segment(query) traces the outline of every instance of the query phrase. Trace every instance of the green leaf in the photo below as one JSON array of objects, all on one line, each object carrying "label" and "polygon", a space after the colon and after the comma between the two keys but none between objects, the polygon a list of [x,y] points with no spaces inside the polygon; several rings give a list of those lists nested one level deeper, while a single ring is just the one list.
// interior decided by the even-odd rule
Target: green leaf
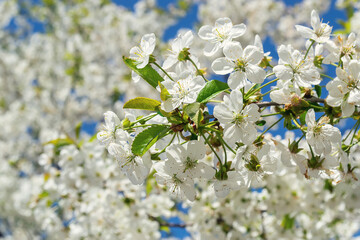
[{"label": "green leaf", "polygon": [[76,125],[75,130],[76,139],[79,139],[80,134],[82,125],[82,122],[80,122]]},{"label": "green leaf", "polygon": [[40,199],[42,199],[49,196],[49,193],[46,191],[44,191],[42,192],[38,195],[39,200]]},{"label": "green leaf", "polygon": [[158,106],[156,107],[156,111],[160,116],[164,117],[168,117],[172,116],[172,114],[164,111],[165,110],[162,110],[160,106]]},{"label": "green leaf", "polygon": [[160,139],[166,135],[166,133],[170,130],[169,126],[163,125],[153,125],[140,133],[136,136],[132,144],[132,150],[133,154],[140,156],[142,156]]},{"label": "green leaf", "polygon": [[203,116],[200,106],[202,105],[198,102],[196,102],[185,106],[183,110],[190,118],[195,124],[198,128],[199,127],[201,120],[202,122]]},{"label": "green leaf", "polygon": [[97,140],[97,133],[95,133],[89,140],[89,142],[93,142],[96,138]]},{"label": "green leaf", "polygon": [[168,235],[170,232],[170,227],[168,226],[163,225],[161,226],[160,227],[160,231],[163,231],[167,233]]},{"label": "green leaf", "polygon": [[124,108],[137,109],[153,111],[156,111],[157,107],[157,106],[161,105],[161,102],[158,101],[153,99],[142,97],[138,97],[133,99],[132,99],[125,103],[123,107]]},{"label": "green leaf", "polygon": [[295,218],[289,216],[289,214],[286,214],[283,218],[281,225],[283,228],[287,230],[288,229],[292,229],[295,223]]},{"label": "green leaf", "polygon": [[284,120],[284,127],[289,130],[299,129],[294,125],[292,124],[291,119],[290,117],[286,117]]},{"label": "green leaf", "polygon": [[265,120],[258,120],[260,121],[256,121],[255,124],[259,126],[263,126],[267,123],[266,122]]},{"label": "green leaf", "polygon": [[307,112],[305,112],[301,114],[299,119],[300,119],[301,126],[302,125],[306,125],[306,116]]},{"label": "green leaf", "polygon": [[159,84],[160,90],[161,90],[160,97],[162,101],[166,101],[167,99],[171,97],[171,96],[168,91],[163,85],[163,83],[162,85],[160,81],[158,84]]},{"label": "green leaf", "polygon": [[325,182],[324,189],[329,191],[332,192],[334,191],[334,186],[333,186],[331,181],[328,179],[326,179]]},{"label": "green leaf", "polygon": [[189,104],[184,107],[183,111],[193,120],[192,118],[194,118],[198,112],[200,108],[200,105],[202,105],[198,102],[194,102],[196,103]]},{"label": "green leaf", "polygon": [[320,99],[322,91],[322,90],[321,86],[317,85],[315,85],[315,90],[317,94],[317,95]]},{"label": "green leaf", "polygon": [[50,141],[44,144],[51,144],[55,145],[56,148],[58,148],[68,145],[74,144],[74,141],[72,139],[68,138],[61,138],[57,139]]},{"label": "green leaf", "polygon": [[199,93],[197,98],[197,102],[203,103],[208,101],[213,98],[220,93],[228,89],[229,87],[226,83],[216,80],[212,80],[208,82],[204,86]]},{"label": "green leaf", "polygon": [[72,144],[76,145],[76,144],[72,139],[68,138],[61,138],[57,139],[50,141],[44,144],[53,144],[54,146],[54,151],[56,155],[59,155],[60,153],[61,148],[68,145],[72,145]]},{"label": "green leaf", "polygon": [[126,57],[123,57],[123,60],[128,67],[138,74],[142,78],[149,83],[152,87],[156,88],[158,86],[158,82],[161,82],[165,80],[160,76],[156,70],[152,68],[150,64],[146,65],[144,68],[140,69],[137,68],[134,60],[131,59]]}]

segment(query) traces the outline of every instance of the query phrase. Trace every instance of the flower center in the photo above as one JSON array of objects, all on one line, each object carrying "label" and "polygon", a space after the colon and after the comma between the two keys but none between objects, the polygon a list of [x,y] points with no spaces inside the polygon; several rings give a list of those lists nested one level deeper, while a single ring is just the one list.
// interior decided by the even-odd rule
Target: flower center
[{"label": "flower center", "polygon": [[219,42],[222,42],[227,39],[228,36],[227,35],[223,29],[216,28],[215,30],[215,34],[217,38],[218,43]]},{"label": "flower center", "polygon": [[235,113],[232,123],[233,123],[237,126],[240,126],[243,121],[244,123],[245,116],[240,114],[241,113],[237,113],[236,115]]},{"label": "flower center", "polygon": [[251,154],[250,161],[249,159],[245,165],[245,166],[249,171],[253,171],[255,172],[259,171],[259,170],[261,167],[260,163],[257,157],[253,154]]},{"label": "flower center", "polygon": [[175,185],[176,186],[182,183],[183,183],[182,180],[177,177],[177,174],[173,174],[172,178],[173,182]]},{"label": "flower center", "polygon": [[188,169],[193,169],[197,164],[197,160],[194,160],[189,157],[187,157],[185,163],[185,168],[184,172],[185,171]]},{"label": "flower center", "polygon": [[357,89],[358,87],[358,80],[356,80],[351,76],[349,76],[348,79],[347,86],[349,90]]},{"label": "flower center", "polygon": [[245,68],[247,65],[247,61],[246,63],[245,59],[240,58],[242,59],[237,59],[235,63],[236,64],[235,71],[240,71],[245,72]]},{"label": "flower center", "polygon": [[137,156],[135,155],[129,155],[126,157],[126,161],[122,166],[121,164],[122,169],[123,167],[128,165],[132,163],[138,164],[137,163],[135,160]]},{"label": "flower center", "polygon": [[186,85],[182,82],[185,80],[179,80],[177,83],[177,88],[179,96],[180,99],[184,99],[189,93],[189,89],[183,85]]}]

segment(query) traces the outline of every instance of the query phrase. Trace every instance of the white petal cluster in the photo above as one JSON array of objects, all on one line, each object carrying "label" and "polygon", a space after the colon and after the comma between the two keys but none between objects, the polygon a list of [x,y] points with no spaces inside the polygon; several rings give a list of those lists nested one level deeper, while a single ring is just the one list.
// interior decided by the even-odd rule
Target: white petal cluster
[{"label": "white petal cluster", "polygon": [[284,81],[291,81],[295,86],[302,87],[311,87],[311,85],[318,85],[321,81],[319,72],[310,59],[304,58],[304,56],[300,51],[296,50],[290,45],[281,45],[278,49],[279,60],[279,64],[273,68],[275,75],[280,79]]},{"label": "white petal cluster", "polygon": [[215,54],[218,50],[222,48],[228,43],[232,41],[232,39],[237,38],[241,36],[245,33],[246,29],[245,24],[233,25],[231,19],[224,17],[226,18],[221,18],[217,19],[214,26],[207,25],[203,26],[199,29],[199,37],[204,40],[209,41],[205,47],[204,52],[205,56],[211,56]]},{"label": "white petal cluster", "polygon": [[139,69],[144,68],[149,62],[149,58],[150,56],[153,52],[155,48],[156,40],[155,33],[150,33],[152,34],[147,34],[142,37],[141,39],[140,46],[136,46],[130,49],[130,58],[134,60],[135,60],[136,64]]},{"label": "white petal cluster", "polygon": [[199,76],[194,76],[191,72],[185,71],[174,81],[170,79],[166,80],[162,83],[167,90],[169,94],[166,100],[162,103],[162,107],[165,111],[170,112],[178,107],[182,108],[183,104],[187,104],[194,103],[200,90],[201,90],[205,83],[203,79]]},{"label": "white petal cluster", "polygon": [[248,145],[252,143],[257,137],[257,132],[256,128],[255,123],[260,117],[259,109],[257,105],[253,104],[244,107],[243,102],[243,96],[241,92],[235,90],[230,93],[230,97],[224,95],[224,103],[223,103],[214,107],[214,115],[219,121],[224,128],[224,138],[234,145],[238,141],[239,141]]},{"label": "white petal cluster", "polygon": [[336,70],[337,77],[326,85],[326,89],[330,92],[326,100],[326,101],[330,106],[337,107],[341,106],[342,111],[344,116],[350,116],[354,113],[355,109],[355,105],[360,105],[360,62],[357,60],[353,60],[349,62],[348,71],[338,68]]},{"label": "white petal cluster", "polygon": [[304,38],[308,38],[314,41],[320,43],[324,43],[326,42],[330,39],[330,35],[332,31],[332,27],[325,23],[322,23],[316,10],[311,11],[311,23],[312,29],[299,25],[295,25],[296,29]]},{"label": "white petal cluster", "polygon": [[198,141],[190,141],[183,145],[175,144],[168,148],[167,153],[167,159],[163,162],[156,163],[154,167],[157,171],[155,175],[157,182],[162,185],[166,185],[169,189],[170,193],[181,199],[185,196],[189,201],[194,201],[196,193],[194,186],[194,178],[213,179],[216,170],[201,160],[204,159],[206,150],[205,145]]},{"label": "white petal cluster", "polygon": [[318,123],[315,118],[315,113],[313,109],[311,109],[307,112],[306,117],[307,131],[306,136],[307,142],[313,147],[315,152],[318,154],[325,153],[323,154],[328,154],[332,151],[332,146],[340,145],[341,139],[341,134],[339,129],[331,125],[326,123],[327,119],[325,118],[320,119]]},{"label": "white petal cluster", "polygon": [[259,48],[255,46],[249,45],[244,50],[238,42],[231,42],[226,44],[223,50],[225,57],[219,58],[215,60],[212,64],[212,70],[217,74],[225,75],[231,73],[228,79],[228,83],[231,89],[235,90],[236,89],[242,88],[246,85],[247,79],[251,82],[259,84],[263,82],[266,74],[265,70],[258,66],[263,57],[263,54]]}]

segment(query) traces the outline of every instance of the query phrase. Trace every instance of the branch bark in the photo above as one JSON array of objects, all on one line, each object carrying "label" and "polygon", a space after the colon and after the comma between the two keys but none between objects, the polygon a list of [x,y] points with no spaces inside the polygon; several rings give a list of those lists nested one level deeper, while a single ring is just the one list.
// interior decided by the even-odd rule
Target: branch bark
[{"label": "branch bark", "polygon": [[[259,108],[271,106],[276,106],[285,105],[283,104],[279,104],[275,102],[258,102],[260,103],[256,103]],[[317,103],[325,103],[325,99],[318,98],[313,96],[309,97],[304,97],[303,99],[310,102]]]}]

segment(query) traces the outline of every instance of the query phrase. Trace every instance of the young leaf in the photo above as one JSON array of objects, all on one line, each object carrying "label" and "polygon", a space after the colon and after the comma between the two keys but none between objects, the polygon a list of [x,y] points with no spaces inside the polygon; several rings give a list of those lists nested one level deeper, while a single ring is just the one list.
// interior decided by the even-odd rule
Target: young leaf
[{"label": "young leaf", "polygon": [[194,122],[197,127],[199,127],[200,123],[200,122],[203,118],[203,116],[200,108],[201,104],[197,102],[190,104],[185,106],[183,110],[190,118]]},{"label": "young leaf", "polygon": [[208,82],[204,86],[199,93],[197,98],[197,102],[203,103],[213,98],[220,93],[228,89],[229,87],[226,83],[216,80],[212,80]]},{"label": "young leaf", "polygon": [[198,102],[194,102],[196,103],[192,103],[185,106],[183,110],[189,117],[193,120],[193,119],[197,113],[199,111],[200,107],[201,104]]},{"label": "young leaf", "polygon": [[72,145],[72,144],[76,145],[76,144],[73,139],[67,138],[60,138],[53,140],[46,143],[44,144],[53,144],[54,146],[54,151],[56,155],[59,155],[60,153],[61,148],[68,145]]},{"label": "young leaf", "polygon": [[295,218],[289,216],[289,214],[286,214],[283,218],[282,223],[281,221],[281,225],[285,230],[292,229],[295,223]]},{"label": "young leaf", "polygon": [[79,139],[80,134],[82,125],[82,122],[80,122],[76,125],[75,130],[76,139]]},{"label": "young leaf", "polygon": [[260,121],[256,121],[255,124],[259,126],[263,126],[267,123],[266,122],[265,120],[258,120]]},{"label": "young leaf", "polygon": [[153,125],[140,133],[136,136],[132,144],[132,150],[133,154],[141,156],[145,154],[157,141],[166,135],[166,133],[170,130],[169,126],[163,125]]},{"label": "young leaf", "polygon": [[124,108],[137,109],[153,111],[156,111],[157,107],[162,103],[158,101],[153,99],[142,97],[138,97],[133,99],[132,99],[125,103],[123,107]]},{"label": "young leaf", "polygon": [[317,85],[315,85],[315,90],[319,98],[321,97],[322,90],[321,86]]},{"label": "young leaf", "polygon": [[158,82],[161,91],[160,96],[161,100],[164,101],[165,101],[171,96],[168,91],[160,81],[159,84]]},{"label": "young leaf", "polygon": [[153,87],[155,88],[158,86],[158,82],[161,82],[165,80],[160,76],[156,70],[152,68],[150,64],[146,65],[144,68],[140,69],[137,68],[136,65],[132,59],[125,57],[123,57],[123,60],[126,65],[135,72],[146,81]]},{"label": "young leaf", "polygon": [[306,125],[306,119],[305,121],[306,117],[306,113],[308,112],[305,112],[301,114],[299,119],[300,119],[301,126],[302,125]]}]

